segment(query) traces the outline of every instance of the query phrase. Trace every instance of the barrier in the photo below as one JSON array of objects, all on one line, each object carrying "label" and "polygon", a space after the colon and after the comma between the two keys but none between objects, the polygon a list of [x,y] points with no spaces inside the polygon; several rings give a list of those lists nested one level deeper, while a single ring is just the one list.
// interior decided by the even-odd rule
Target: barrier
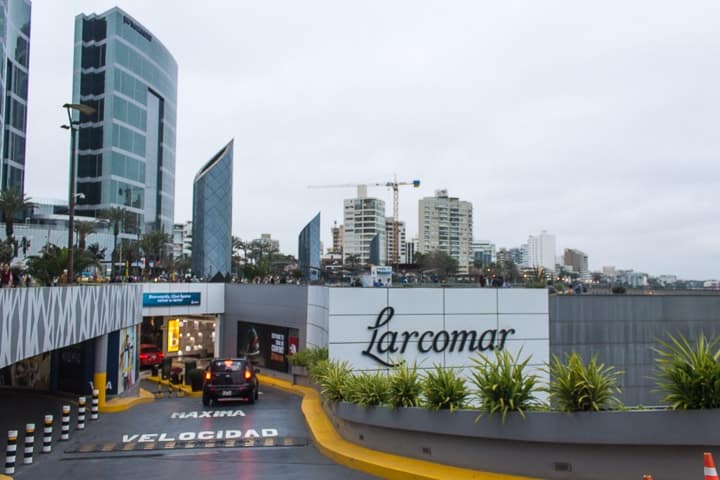
[{"label": "barrier", "polygon": [[53,415],[46,415],[44,419],[43,444],[41,452],[44,453],[51,453],[52,449],[52,439],[53,423],[54,419]]},{"label": "barrier", "polygon": [[28,423],[25,428],[24,449],[23,464],[33,464],[33,458],[35,438],[34,439],[35,431],[35,423]]},{"label": "barrier", "polygon": [[78,413],[77,426],[77,430],[85,430],[85,424],[86,402],[86,397],[81,395],[78,399]]},{"label": "barrier", "polygon": [[69,440],[70,424],[70,413],[71,409],[70,405],[63,405],[62,410],[61,434],[60,439],[61,441],[65,441]]},{"label": "barrier", "polygon": [[91,412],[90,419],[91,421],[98,420],[99,416],[98,414],[99,394],[99,390],[97,389],[93,389],[92,391],[92,395]]},{"label": "barrier", "polygon": [[11,475],[15,473],[15,467],[17,446],[17,442],[18,430],[9,430],[8,433],[8,438],[6,450],[6,454],[5,467],[4,471],[6,475]]}]

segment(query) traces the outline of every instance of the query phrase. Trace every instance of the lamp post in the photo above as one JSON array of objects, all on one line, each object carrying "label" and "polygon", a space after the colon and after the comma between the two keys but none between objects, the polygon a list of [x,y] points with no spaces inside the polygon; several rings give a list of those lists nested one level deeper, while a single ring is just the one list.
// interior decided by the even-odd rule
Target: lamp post
[{"label": "lamp post", "polygon": [[74,283],[74,273],[73,269],[74,255],[74,213],[76,196],[75,191],[76,163],[76,135],[78,128],[79,121],[73,121],[71,110],[76,110],[82,114],[91,115],[97,111],[94,108],[83,104],[77,104],[67,103],[62,106],[66,109],[68,116],[68,125],[63,125],[63,128],[69,129],[71,134],[70,178],[69,191],[69,210],[68,233],[68,251],[67,280],[68,284]]}]

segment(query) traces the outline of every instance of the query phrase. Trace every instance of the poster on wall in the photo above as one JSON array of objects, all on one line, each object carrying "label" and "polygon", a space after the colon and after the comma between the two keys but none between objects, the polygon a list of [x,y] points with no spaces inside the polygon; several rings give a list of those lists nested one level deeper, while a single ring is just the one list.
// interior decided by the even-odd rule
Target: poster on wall
[{"label": "poster on wall", "polygon": [[10,372],[11,385],[14,387],[19,387],[37,390],[49,390],[50,384],[50,371],[51,367],[50,352],[45,353],[19,361],[12,365]]},{"label": "poster on wall", "polygon": [[167,323],[167,352],[178,352],[179,348],[180,340],[180,324],[179,319],[170,319]]},{"label": "poster on wall", "polygon": [[237,354],[240,356],[247,356],[258,366],[280,371],[288,372],[287,356],[289,328],[243,322],[238,322]]},{"label": "poster on wall", "polygon": [[135,383],[136,379],[137,337],[137,327],[133,326],[120,330],[119,338],[117,392],[118,394],[123,392],[129,388]]}]

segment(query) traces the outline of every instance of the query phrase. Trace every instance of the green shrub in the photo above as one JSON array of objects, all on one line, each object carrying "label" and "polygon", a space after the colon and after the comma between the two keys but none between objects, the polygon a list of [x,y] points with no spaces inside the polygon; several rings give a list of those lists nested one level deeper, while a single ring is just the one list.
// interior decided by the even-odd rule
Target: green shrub
[{"label": "green shrub", "polygon": [[472,369],[472,380],[477,389],[476,394],[481,403],[480,410],[490,415],[500,413],[504,423],[507,413],[512,412],[518,412],[524,419],[524,411],[538,404],[534,393],[537,382],[537,375],[525,373],[530,356],[520,363],[521,349],[514,358],[507,350],[497,351],[494,360],[480,353],[478,358],[472,358],[474,365]]},{"label": "green shrub", "polygon": [[653,348],[658,355],[656,360],[658,388],[664,394],[663,401],[667,402],[673,409],[707,409],[720,407],[720,350],[718,346],[720,338],[710,340],[702,333],[693,346],[682,334],[678,339],[670,334],[670,341],[660,341],[662,348]]},{"label": "green shrub", "polygon": [[422,391],[422,384],[418,374],[416,364],[411,368],[408,367],[406,362],[402,362],[398,366],[394,367],[388,378],[389,386],[389,398],[388,402],[393,408],[404,407],[417,407],[420,403],[420,398]]},{"label": "green shrub", "polygon": [[330,360],[321,360],[313,364],[308,367],[308,372],[311,379],[315,382],[319,384],[320,383],[320,379],[326,372],[330,365]]},{"label": "green shrub", "polygon": [[446,369],[439,365],[435,365],[433,370],[428,371],[425,375],[422,384],[422,390],[425,400],[425,406],[432,410],[448,409],[453,411],[464,407],[469,393],[466,387],[464,378],[458,376],[456,372],[452,369]]},{"label": "green shrub", "polygon": [[618,378],[622,373],[597,362],[597,357],[593,356],[586,366],[578,352],[570,355],[566,354],[564,362],[554,354],[547,368],[550,377],[550,384],[546,390],[554,407],[563,412],[590,411],[597,411],[610,406],[617,408],[622,407],[621,402],[613,395],[620,392],[618,385]]},{"label": "green shrub", "polygon": [[326,366],[321,373],[318,374],[317,380],[320,385],[323,397],[328,401],[337,402],[348,400],[348,382],[351,375],[351,371],[347,362],[342,362],[328,361]]},{"label": "green shrub", "polygon": [[369,373],[363,372],[352,376],[348,380],[346,386],[346,400],[363,406],[378,406],[386,404],[389,398],[388,379],[386,374],[382,372]]},{"label": "green shrub", "polygon": [[293,355],[289,356],[288,359],[290,365],[309,368],[316,363],[322,360],[328,360],[328,349],[325,347],[321,348],[315,347],[313,348],[307,348],[299,351]]}]

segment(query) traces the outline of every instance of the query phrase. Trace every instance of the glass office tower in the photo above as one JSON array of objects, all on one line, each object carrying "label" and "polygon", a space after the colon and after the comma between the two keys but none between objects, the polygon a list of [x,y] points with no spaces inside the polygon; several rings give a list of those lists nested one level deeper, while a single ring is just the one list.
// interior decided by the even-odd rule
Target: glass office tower
[{"label": "glass office tower", "polygon": [[31,4],[30,0],[0,0],[0,96],[0,123],[2,127],[0,169],[0,189],[14,188],[24,194],[24,187],[28,87],[28,75],[30,36]]},{"label": "glass office tower", "polygon": [[320,231],[320,212],[303,228],[299,236],[298,245],[298,265],[307,280],[317,280],[319,277],[319,272],[321,260]]},{"label": "glass office tower", "polygon": [[123,226],[123,236],[130,238],[152,230],[162,230],[171,235],[174,221],[174,193],[177,81],[178,67],[173,57],[162,43],[136,20],[117,7],[101,14],[79,15],[75,21],[75,40],[73,102],[88,105],[98,110],[93,116],[79,115],[77,178],[77,192],[83,194],[78,199],[77,214],[96,217],[98,212],[115,207],[126,209],[130,218]]},{"label": "glass office tower", "polygon": [[231,270],[232,242],[232,200],[233,178],[233,139],[227,144],[197,173],[193,183],[192,256],[192,275],[210,280],[218,274],[227,275]]}]

